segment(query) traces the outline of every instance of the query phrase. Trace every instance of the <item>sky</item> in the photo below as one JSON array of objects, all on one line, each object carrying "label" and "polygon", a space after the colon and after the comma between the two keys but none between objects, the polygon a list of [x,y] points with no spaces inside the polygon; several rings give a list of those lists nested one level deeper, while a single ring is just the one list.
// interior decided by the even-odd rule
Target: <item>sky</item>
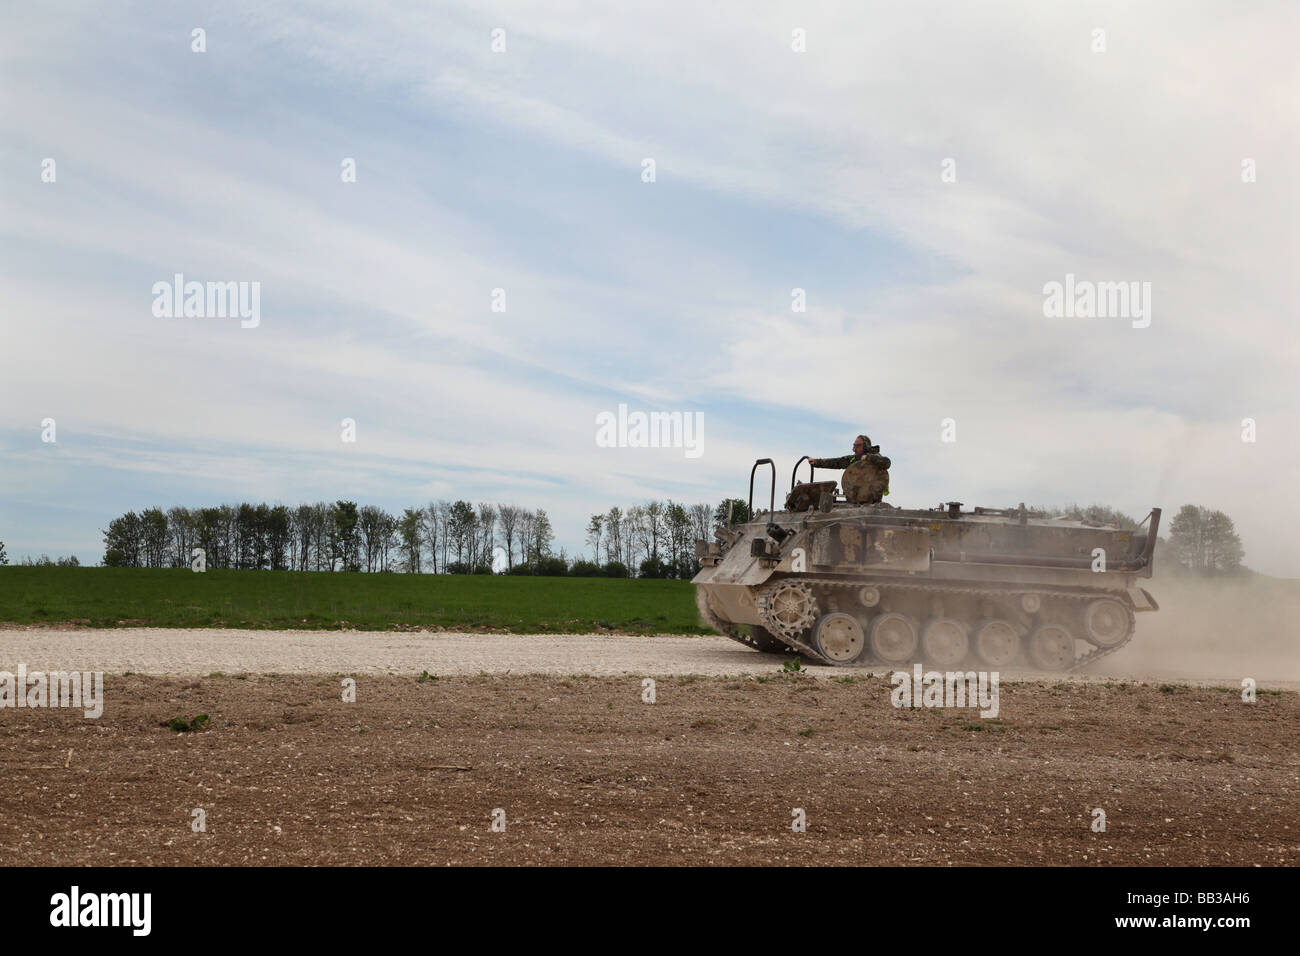
[{"label": "sky", "polygon": [[[863,431],[890,457],[893,505],[1104,504],[1138,516],[1191,503],[1228,512],[1253,569],[1300,577],[1300,551],[1289,497],[1300,483],[1298,384],[1297,8],[1291,3],[583,3],[121,3],[53,2],[0,9],[0,536],[12,561],[43,552],[97,562],[110,518],[141,507],[349,499],[397,510],[442,498],[544,507],[570,556],[584,550],[588,515],[657,498],[692,503],[745,495],[753,460],[774,457],[782,488],[797,457],[843,455]],[[259,319],[155,315],[155,282],[258,282]],[[600,446],[596,420],[619,408],[700,416],[699,449]],[[1047,315],[1045,288],[1077,281],[1149,288],[1146,315]]]}]

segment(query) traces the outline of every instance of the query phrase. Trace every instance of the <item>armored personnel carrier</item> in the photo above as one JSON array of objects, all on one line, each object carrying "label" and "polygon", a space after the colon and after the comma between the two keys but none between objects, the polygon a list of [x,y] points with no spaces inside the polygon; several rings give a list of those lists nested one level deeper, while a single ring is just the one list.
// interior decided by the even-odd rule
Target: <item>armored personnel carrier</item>
[{"label": "armored personnel carrier", "polygon": [[[901,665],[921,661],[945,670],[978,663],[992,669],[1027,667],[1056,672],[1074,671],[1120,648],[1132,638],[1136,613],[1158,610],[1157,602],[1137,581],[1150,577],[1161,512],[1157,507],[1134,529],[1050,517],[1021,506],[1009,509],[978,507],[966,511],[956,500],[932,509],[905,510],[877,501],[880,482],[863,460],[849,465],[837,487],[836,481],[795,482],[804,457],[796,463],[783,509],[775,510],[776,468],[771,459],[758,459],[750,473],[750,522],[717,529],[714,541],[695,542],[702,569],[693,580],[701,613],[707,625],[759,651],[802,654],[818,662],[835,665]],[[760,466],[770,466],[772,485],[768,511],[753,514],[754,478]]]}]

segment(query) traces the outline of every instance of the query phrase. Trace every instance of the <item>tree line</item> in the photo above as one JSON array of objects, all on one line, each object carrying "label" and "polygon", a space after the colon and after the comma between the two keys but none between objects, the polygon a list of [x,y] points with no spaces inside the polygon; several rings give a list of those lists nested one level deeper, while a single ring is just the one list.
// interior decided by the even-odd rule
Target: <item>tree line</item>
[{"label": "tree line", "polygon": [[104,531],[104,566],[160,568],[190,568],[194,549],[202,550],[205,566],[217,569],[489,574],[503,562],[504,573],[595,576],[692,577],[700,568],[694,556],[693,538],[709,536],[712,508],[706,504],[691,505],[654,501],[593,516],[587,530],[592,559],[554,551],[554,531],[545,509],[532,510],[512,504],[441,500],[393,515],[379,507],[342,500],[290,506],[246,503],[202,508],[154,507],[115,517]]},{"label": "tree line", "polygon": [[614,506],[607,513],[591,515],[586,531],[586,542],[591,548],[592,560],[583,564],[600,564],[603,555],[605,567],[613,566],[636,570],[641,577],[689,579],[698,572],[700,565],[694,554],[694,540],[710,538],[714,508],[706,503],[684,505],[670,500],[665,502],[653,501],[624,510]]},{"label": "tree line", "polygon": [[[55,560],[48,555],[43,553],[38,557],[26,556],[19,562],[20,566],[49,567],[80,567],[80,562],[76,555],[60,556]],[[0,566],[6,566],[10,564],[4,542],[0,540]]]}]

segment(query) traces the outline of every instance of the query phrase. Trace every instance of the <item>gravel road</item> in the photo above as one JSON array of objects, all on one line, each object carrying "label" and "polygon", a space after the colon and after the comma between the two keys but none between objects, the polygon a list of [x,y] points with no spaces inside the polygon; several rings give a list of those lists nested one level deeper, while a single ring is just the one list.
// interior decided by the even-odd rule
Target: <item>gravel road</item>
[{"label": "gravel road", "polygon": [[[615,676],[626,674],[661,676],[700,675],[759,675],[779,671],[791,655],[760,654],[725,638],[711,636],[578,634],[489,634],[481,633],[133,628],[104,629],[0,628],[0,670],[13,670],[22,662],[31,670],[83,670],[153,675],[264,674],[417,674],[425,670],[438,675],[523,674]],[[1134,664],[1124,650],[1100,665],[1087,678],[1163,679],[1236,685],[1240,678],[1229,668],[1208,666],[1202,674]],[[1260,685],[1296,690],[1300,682],[1260,679]],[[813,675],[842,674],[843,669],[805,664]],[[1006,670],[1002,679],[1043,678],[1041,674]]]},{"label": "gravel road", "polygon": [[494,673],[609,676],[629,673],[653,675],[711,675],[756,674],[780,670],[786,657],[759,654],[726,638],[685,636],[468,634],[442,632],[316,631],[126,628],[109,630],[0,630],[0,669],[12,669],[21,661],[31,670],[98,670],[110,673],[205,675],[212,673],[339,673],[396,674],[428,672],[443,675]]}]

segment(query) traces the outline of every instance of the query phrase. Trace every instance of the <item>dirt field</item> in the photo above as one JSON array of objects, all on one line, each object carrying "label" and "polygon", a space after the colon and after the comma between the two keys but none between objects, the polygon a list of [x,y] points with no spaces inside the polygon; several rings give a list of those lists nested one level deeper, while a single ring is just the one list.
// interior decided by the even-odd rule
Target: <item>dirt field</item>
[{"label": "dirt field", "polygon": [[[94,721],[68,710],[0,710],[0,840],[13,864],[842,864],[1297,864],[1300,860],[1300,759],[1294,746],[1300,703],[1295,693],[1261,693],[1254,704],[1242,704],[1239,690],[1075,680],[1002,684],[999,718],[982,721],[973,710],[894,709],[887,679],[835,672],[831,676],[665,677],[657,681],[655,704],[643,703],[640,677],[441,676],[436,680],[358,673],[356,703],[341,701],[341,675],[163,677],[107,675],[105,715]],[[205,730],[180,734],[161,723],[203,713],[211,718]],[[1090,829],[1096,806],[1107,812],[1106,833]],[[206,833],[191,832],[194,808],[206,812]],[[807,832],[792,832],[793,809],[806,812]],[[491,830],[495,808],[505,810],[505,832]],[[4,635],[5,667],[13,660],[13,632]]]}]

